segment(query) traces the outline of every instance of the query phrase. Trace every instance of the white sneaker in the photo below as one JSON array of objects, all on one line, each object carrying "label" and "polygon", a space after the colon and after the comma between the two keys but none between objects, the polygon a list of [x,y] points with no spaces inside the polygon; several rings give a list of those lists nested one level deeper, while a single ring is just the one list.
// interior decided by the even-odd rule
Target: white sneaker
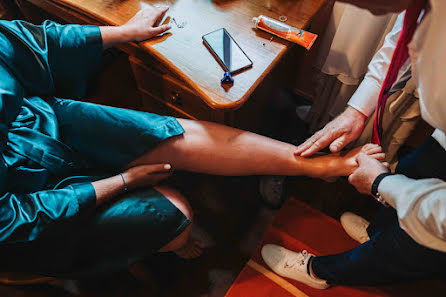
[{"label": "white sneaker", "polygon": [[276,273],[281,276],[296,280],[316,289],[325,289],[329,287],[326,281],[315,278],[309,274],[308,264],[314,255],[308,253],[305,250],[299,253],[294,252],[277,245],[271,244],[266,244],[261,251],[262,257],[268,266]]},{"label": "white sneaker", "polygon": [[346,212],[342,214],[340,220],[341,224],[346,233],[352,238],[361,244],[371,239],[367,233],[367,229],[370,224],[370,222],[359,216],[350,212]]}]

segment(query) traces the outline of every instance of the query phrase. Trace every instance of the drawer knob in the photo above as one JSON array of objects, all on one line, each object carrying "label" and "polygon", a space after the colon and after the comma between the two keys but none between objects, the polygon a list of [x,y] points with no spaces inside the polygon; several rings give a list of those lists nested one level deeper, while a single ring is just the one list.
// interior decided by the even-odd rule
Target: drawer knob
[{"label": "drawer knob", "polygon": [[182,100],[180,94],[176,92],[172,93],[171,92],[170,101],[171,103],[179,106],[182,106]]}]

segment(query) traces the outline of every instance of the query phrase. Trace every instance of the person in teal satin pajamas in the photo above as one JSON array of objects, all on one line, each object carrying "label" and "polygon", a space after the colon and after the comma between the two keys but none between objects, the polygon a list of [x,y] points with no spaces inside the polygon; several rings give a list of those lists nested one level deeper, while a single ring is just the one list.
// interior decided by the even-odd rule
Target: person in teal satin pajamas
[{"label": "person in teal satin pajamas", "polygon": [[211,123],[172,118],[148,113],[115,108],[61,98],[79,99],[84,95],[88,81],[98,72],[102,50],[121,42],[145,40],[169,30],[169,26],[154,27],[155,22],[167,9],[150,8],[140,12],[127,23],[119,27],[106,27],[71,25],[60,25],[48,20],[38,27],[23,21],[0,21],[0,190],[0,262],[3,270],[64,277],[77,277],[119,270],[158,251],[163,252],[172,251],[183,257],[199,256],[199,244],[189,239],[192,212],[186,200],[176,191],[158,185],[160,181],[168,177],[173,169],[225,175],[277,174],[325,177],[350,174],[356,166],[355,157],[360,151],[382,158],[380,148],[372,146],[357,149],[345,155],[331,155],[310,159],[293,156],[296,147],[251,133]]}]

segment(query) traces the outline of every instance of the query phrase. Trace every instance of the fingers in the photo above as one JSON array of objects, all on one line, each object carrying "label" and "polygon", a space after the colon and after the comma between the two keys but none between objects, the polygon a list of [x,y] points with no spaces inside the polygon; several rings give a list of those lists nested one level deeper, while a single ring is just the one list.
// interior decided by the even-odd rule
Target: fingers
[{"label": "fingers", "polygon": [[384,160],[386,156],[386,154],[385,153],[381,153],[367,154],[366,152],[363,152],[359,153],[356,159],[356,162],[357,160],[359,166],[363,165],[365,163],[369,162],[373,159],[378,160]]},{"label": "fingers", "polygon": [[324,133],[324,129],[318,131],[317,132],[305,141],[305,142],[298,146],[295,152],[295,154],[301,155],[301,154],[307,150],[321,137]]},{"label": "fingers", "polygon": [[364,163],[368,161],[368,155],[367,155],[364,153],[359,153],[356,158],[357,163],[358,161],[359,166]]},{"label": "fingers", "polygon": [[371,158],[378,160],[384,160],[386,156],[386,154],[384,153],[378,153],[369,155]]},{"label": "fingers", "polygon": [[316,133],[302,144],[296,149],[295,153],[303,157],[308,157],[312,155],[316,152],[328,146],[332,143],[334,143],[334,147],[330,146],[330,150],[333,152],[339,151],[347,144],[348,134],[343,133],[340,129],[333,129],[329,127],[331,126],[327,126]]},{"label": "fingers", "polygon": [[382,147],[376,144],[368,143],[370,144],[365,144],[362,149],[362,153],[363,152],[367,154],[371,154],[378,153],[382,152]]},{"label": "fingers", "polygon": [[383,165],[389,169],[390,169],[390,164],[387,162],[382,162],[382,166]]},{"label": "fingers", "polygon": [[321,133],[321,131],[319,131],[317,132],[309,138],[303,143],[298,146],[295,152],[295,154],[299,155],[301,154],[313,145],[314,142],[320,137]]},{"label": "fingers", "polygon": [[171,30],[171,26],[169,25],[163,25],[161,26],[152,28],[151,30],[154,36],[159,35],[169,30],[170,28]]},{"label": "fingers", "polygon": [[155,164],[139,165],[132,167],[128,169],[123,173],[128,184],[129,188],[133,189],[146,186],[152,186],[157,184],[161,181],[171,176],[173,172],[171,165],[163,163],[161,164]]},{"label": "fingers", "polygon": [[155,9],[156,13],[155,13],[153,21],[152,26],[156,24],[164,15],[169,9],[169,7],[167,6],[161,6],[163,7],[158,7]]},{"label": "fingers", "polygon": [[149,172],[150,174],[155,173],[163,173],[167,172],[170,174],[172,167],[170,164],[153,164],[149,165],[144,165]]},{"label": "fingers", "polygon": [[309,138],[303,143],[298,146],[295,152],[296,155],[300,155],[300,154],[308,149],[313,143],[314,139],[314,134],[313,136]]},{"label": "fingers", "polygon": [[157,173],[151,174],[152,181],[152,185],[156,185],[157,184],[161,181],[168,178],[172,175],[172,172],[168,172],[166,173]]},{"label": "fingers", "polygon": [[365,144],[361,150],[361,154],[368,156],[373,159],[380,160],[384,160],[386,156],[386,155],[383,151],[382,147],[378,145],[374,144]]},{"label": "fingers", "polygon": [[336,139],[331,143],[329,148],[332,153],[335,153],[341,151],[350,141],[347,134],[343,134],[338,138]]},{"label": "fingers", "polygon": [[314,141],[310,147],[302,153],[301,154],[302,157],[308,157],[315,153],[316,152],[328,146],[337,136],[334,135],[330,133],[321,133],[321,135],[318,139]]}]

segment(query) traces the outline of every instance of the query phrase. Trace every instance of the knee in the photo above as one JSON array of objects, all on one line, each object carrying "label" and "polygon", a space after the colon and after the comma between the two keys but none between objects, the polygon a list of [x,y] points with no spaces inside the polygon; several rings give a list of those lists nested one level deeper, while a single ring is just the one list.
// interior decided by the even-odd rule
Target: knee
[{"label": "knee", "polygon": [[206,145],[202,142],[210,141],[208,139],[208,135],[218,136],[218,131],[215,131],[218,125],[214,123],[204,122],[185,119],[177,119],[180,124],[185,132],[182,136],[181,140],[176,143],[178,145],[177,149],[182,150],[186,150],[191,146],[195,147],[197,145]]},{"label": "knee", "polygon": [[[185,197],[175,190],[171,188],[163,186],[158,186],[154,188],[162,194],[178,209],[190,220],[193,221],[193,213],[191,207]],[[158,252],[163,252],[174,251],[179,249],[184,246],[187,242],[189,237],[191,226],[189,225],[183,232],[163,247]]]},{"label": "knee", "polygon": [[180,193],[176,190],[168,187],[162,186],[156,186],[155,189],[162,194],[178,209],[191,221],[193,221],[193,212],[191,207],[186,198]]}]

